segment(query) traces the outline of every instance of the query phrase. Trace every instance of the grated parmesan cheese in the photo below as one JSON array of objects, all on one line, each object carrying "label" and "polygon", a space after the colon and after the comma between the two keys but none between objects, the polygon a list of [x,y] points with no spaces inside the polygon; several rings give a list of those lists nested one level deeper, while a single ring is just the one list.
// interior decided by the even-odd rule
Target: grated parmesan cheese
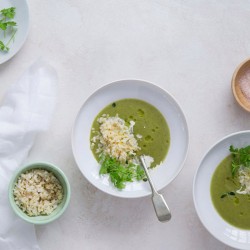
[{"label": "grated parmesan cheese", "polygon": [[61,202],[63,198],[63,189],[60,183],[53,173],[46,170],[38,169],[32,169],[20,175],[20,176],[15,184],[13,192],[14,196],[15,202],[27,215],[31,216],[48,215],[53,212],[56,208]]},{"label": "grated parmesan cheese", "polygon": [[138,134],[136,135],[137,139],[142,139],[142,135]]},{"label": "grated parmesan cheese", "polygon": [[108,155],[119,160],[119,161],[123,162],[127,161],[131,159],[131,157],[135,156],[137,151],[141,150],[133,133],[133,127],[135,122],[131,121],[130,126],[126,126],[125,121],[117,116],[113,117],[109,117],[108,115],[103,115],[97,120],[100,125],[100,133],[92,138],[92,142],[95,143],[99,140],[98,146],[97,153],[103,152]]},{"label": "grated parmesan cheese", "polygon": [[241,185],[241,187],[239,190],[235,191],[240,194],[250,194],[250,169],[246,167],[241,167],[238,172],[239,172],[239,181]]},{"label": "grated parmesan cheese", "polygon": [[152,156],[144,155],[144,159],[147,167],[149,168],[154,161],[154,158],[150,157]]}]

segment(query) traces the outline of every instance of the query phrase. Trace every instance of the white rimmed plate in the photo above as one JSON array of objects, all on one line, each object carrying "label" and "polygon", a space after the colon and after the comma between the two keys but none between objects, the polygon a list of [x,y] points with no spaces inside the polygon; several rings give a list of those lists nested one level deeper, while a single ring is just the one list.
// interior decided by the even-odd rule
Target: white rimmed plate
[{"label": "white rimmed plate", "polygon": [[[29,11],[28,6],[26,0],[3,0],[5,1],[0,1],[0,10],[11,7],[16,7],[16,14],[14,20],[17,24],[17,31],[15,35],[14,41],[11,41],[8,47],[11,49],[7,52],[4,52],[0,51],[0,64],[1,64],[7,61],[11,58],[20,50],[24,43],[27,37],[29,28]],[[5,41],[7,41],[6,36],[4,39],[4,35],[2,31],[2,29],[0,35],[0,40]]]},{"label": "white rimmed plate", "polygon": [[186,120],[180,107],[171,95],[157,86],[144,81],[134,80],[122,80],[103,86],[91,95],[82,106],[76,118],[72,133],[72,146],[74,157],[79,168],[85,177],[95,186],[99,189],[109,194],[120,197],[129,198],[143,197],[151,194],[150,188],[147,182],[140,182],[128,183],[125,189],[121,191],[113,187],[107,178],[99,175],[100,166],[95,159],[90,148],[90,133],[92,124],[95,118],[102,109],[109,104],[120,99],[129,98],[134,98],[143,100],[155,106],[164,116],[170,128],[170,146],[167,156],[162,165],[152,170],[151,175],[157,189],[160,190],[170,183],[177,175],[180,171],[182,167],[187,154],[188,144],[188,130]]},{"label": "white rimmed plate", "polygon": [[210,185],[212,176],[215,170],[220,163],[224,158],[230,154],[229,149],[230,145],[234,145],[236,147],[242,147],[250,145],[250,131],[243,131],[236,133],[234,133],[222,139],[210,148],[203,158],[197,170],[194,178],[193,187],[193,197],[196,210],[199,217],[202,223],[213,236],[225,244],[235,248],[242,249],[250,249],[250,230],[245,230],[237,228],[231,225],[224,220],[217,212],[212,203],[210,192]]}]

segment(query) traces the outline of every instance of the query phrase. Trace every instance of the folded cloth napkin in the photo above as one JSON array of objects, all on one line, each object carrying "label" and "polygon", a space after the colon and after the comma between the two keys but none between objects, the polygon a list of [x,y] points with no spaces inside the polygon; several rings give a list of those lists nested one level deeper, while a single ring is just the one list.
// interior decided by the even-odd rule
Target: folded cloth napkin
[{"label": "folded cloth napkin", "polygon": [[0,108],[0,250],[20,250],[39,249],[36,238],[35,229],[33,225],[25,222],[18,218],[11,209],[8,200],[8,185],[14,171],[23,163],[34,143],[35,138],[39,131],[44,131],[48,128],[53,112],[56,100],[57,80],[57,76],[54,69],[40,59],[30,67],[22,76],[18,82],[10,86]]}]

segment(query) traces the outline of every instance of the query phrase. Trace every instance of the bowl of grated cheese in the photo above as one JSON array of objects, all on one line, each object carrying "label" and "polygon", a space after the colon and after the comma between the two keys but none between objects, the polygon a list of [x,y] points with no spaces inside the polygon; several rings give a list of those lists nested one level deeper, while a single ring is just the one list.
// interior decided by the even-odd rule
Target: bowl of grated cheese
[{"label": "bowl of grated cheese", "polygon": [[9,184],[9,202],[15,213],[24,220],[33,224],[46,224],[53,221],[61,216],[67,208],[70,200],[70,186],[66,176],[61,169],[50,163],[40,163],[35,163],[19,168],[14,174]]}]

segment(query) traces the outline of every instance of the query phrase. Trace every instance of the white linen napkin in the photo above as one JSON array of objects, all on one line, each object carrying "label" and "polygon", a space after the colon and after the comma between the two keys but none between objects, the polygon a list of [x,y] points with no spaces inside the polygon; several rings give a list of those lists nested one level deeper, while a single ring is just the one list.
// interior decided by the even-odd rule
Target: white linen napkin
[{"label": "white linen napkin", "polygon": [[31,148],[34,143],[35,137],[39,132],[48,129],[55,105],[57,85],[57,75],[54,69],[40,59],[30,67],[22,76],[18,82],[10,86],[0,108],[0,250],[27,250],[32,249],[36,250],[40,249],[37,242],[34,226],[18,218],[11,209],[8,200],[8,185],[14,171],[21,165],[28,155]]}]

